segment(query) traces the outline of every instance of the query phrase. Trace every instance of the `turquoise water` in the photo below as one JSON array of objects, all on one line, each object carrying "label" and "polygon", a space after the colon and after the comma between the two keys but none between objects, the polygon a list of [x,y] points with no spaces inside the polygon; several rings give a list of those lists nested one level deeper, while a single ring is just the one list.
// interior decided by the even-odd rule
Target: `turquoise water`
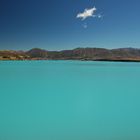
[{"label": "turquoise water", "polygon": [[131,63],[95,62],[73,61],[1,61],[0,64],[0,140],[139,140],[140,138],[140,63]]}]

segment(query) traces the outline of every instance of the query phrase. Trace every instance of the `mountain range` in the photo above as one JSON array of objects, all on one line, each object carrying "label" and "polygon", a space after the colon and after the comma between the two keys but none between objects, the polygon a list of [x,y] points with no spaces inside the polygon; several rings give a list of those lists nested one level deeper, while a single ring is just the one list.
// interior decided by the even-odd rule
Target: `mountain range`
[{"label": "mountain range", "polygon": [[78,48],[70,50],[54,51],[49,51],[42,49],[38,48],[34,48],[28,51],[22,51],[4,50],[0,50],[0,60],[80,60],[103,61],[121,61],[130,62],[128,61],[140,62],[140,49],[134,48],[120,48],[114,49],[96,48]]}]

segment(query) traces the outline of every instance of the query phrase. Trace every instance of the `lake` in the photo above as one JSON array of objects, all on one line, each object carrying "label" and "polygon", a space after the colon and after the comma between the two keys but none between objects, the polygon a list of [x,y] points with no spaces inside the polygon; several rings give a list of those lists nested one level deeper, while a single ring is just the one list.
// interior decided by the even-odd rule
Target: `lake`
[{"label": "lake", "polygon": [[140,63],[105,62],[79,61],[0,61],[0,140],[136,140],[140,139]]}]

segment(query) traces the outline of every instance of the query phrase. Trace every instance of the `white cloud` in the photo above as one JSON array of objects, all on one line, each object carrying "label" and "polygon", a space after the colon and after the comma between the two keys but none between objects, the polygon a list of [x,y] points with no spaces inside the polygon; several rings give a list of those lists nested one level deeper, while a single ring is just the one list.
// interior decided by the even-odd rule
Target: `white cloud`
[{"label": "white cloud", "polygon": [[[95,12],[97,11],[96,7],[92,7],[94,8],[86,9],[85,9],[83,13],[78,13],[76,17],[77,18],[81,18],[79,19],[84,20],[90,17],[101,19],[103,18],[103,15],[97,13],[96,15]],[[88,24],[86,22],[81,26],[86,29],[87,27],[88,29]]]},{"label": "white cloud", "polygon": [[102,18],[102,15],[100,14],[97,15],[98,18]]},{"label": "white cloud", "polygon": [[82,18],[80,19],[84,20],[89,17],[96,17],[95,13],[97,9],[95,8],[97,7],[94,7],[90,9],[85,9],[83,13],[81,13],[77,14],[77,18]]}]

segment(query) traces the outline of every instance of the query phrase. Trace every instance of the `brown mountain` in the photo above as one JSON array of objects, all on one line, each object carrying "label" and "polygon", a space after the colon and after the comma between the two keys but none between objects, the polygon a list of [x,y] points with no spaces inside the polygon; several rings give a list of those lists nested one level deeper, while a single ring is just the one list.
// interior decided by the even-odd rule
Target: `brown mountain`
[{"label": "brown mountain", "polygon": [[48,54],[46,50],[41,49],[37,48],[34,48],[30,50],[25,53],[31,58],[47,58],[48,56]]},{"label": "brown mountain", "polygon": [[22,51],[18,51],[6,50],[1,50],[0,53],[0,60],[21,60],[28,59],[31,57],[27,55],[26,52]]},{"label": "brown mountain", "polygon": [[53,51],[49,51],[37,48],[35,48],[30,50],[25,52],[26,51],[0,51],[0,60],[41,60],[63,60],[84,60],[103,61],[140,61],[140,49],[130,48],[109,49],[99,48],[78,48],[71,50]]}]

